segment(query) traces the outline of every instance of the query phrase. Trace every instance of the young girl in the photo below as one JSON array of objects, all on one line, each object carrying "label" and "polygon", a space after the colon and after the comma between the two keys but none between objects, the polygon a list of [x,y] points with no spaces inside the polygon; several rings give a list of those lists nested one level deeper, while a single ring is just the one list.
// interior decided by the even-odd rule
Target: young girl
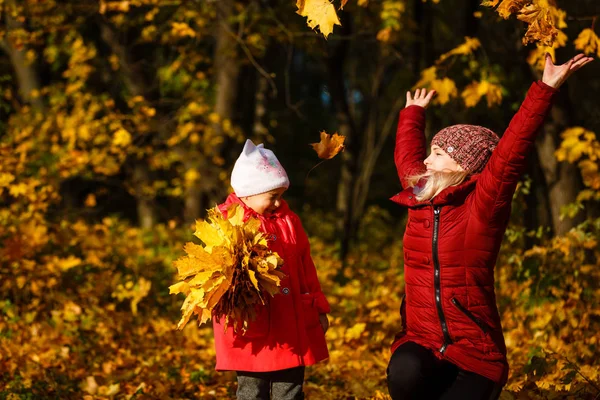
[{"label": "young girl", "polygon": [[235,333],[230,325],[225,331],[223,321],[213,317],[213,322],[217,362],[216,370],[236,370],[238,383],[237,396],[238,400],[255,399],[303,399],[304,368],[329,357],[324,335],[328,327],[329,304],[321,290],[315,267],[310,254],[309,241],[298,216],[289,209],[282,196],[289,185],[287,174],[272,151],[264,148],[262,144],[256,146],[248,139],[232,171],[231,182],[234,191],[219,208],[225,214],[230,205],[234,203],[244,207],[246,218],[253,216],[261,220],[261,230],[267,234],[270,249],[278,253],[284,261],[282,270],[287,276],[281,280],[280,293],[269,299],[267,305],[259,307],[256,320],[250,322],[245,333]]},{"label": "young girl", "polygon": [[407,106],[400,114],[395,151],[395,162],[404,190],[391,199],[408,208],[408,221],[403,243],[404,251],[405,298],[401,307],[403,331],[396,336],[387,372],[389,390],[393,399],[453,399],[470,400],[497,399],[508,375],[505,344],[494,293],[494,265],[509,218],[512,198],[519,180],[526,166],[526,160],[534,145],[536,134],[550,108],[558,88],[569,75],[592,60],[580,54],[564,65],[556,66],[547,54],[542,81],[533,83],[524,102],[501,139],[488,129],[470,125],[457,125],[446,128],[435,135],[431,143],[431,154],[426,158],[425,136],[425,109],[436,92],[423,89],[407,94]]}]

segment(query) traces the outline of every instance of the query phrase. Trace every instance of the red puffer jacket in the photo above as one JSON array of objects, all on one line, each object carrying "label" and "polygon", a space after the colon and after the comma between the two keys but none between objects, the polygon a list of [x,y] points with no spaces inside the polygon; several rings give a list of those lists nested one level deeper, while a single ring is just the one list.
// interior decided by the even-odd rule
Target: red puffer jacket
[{"label": "red puffer jacket", "polygon": [[408,221],[404,238],[404,262],[405,296],[401,309],[403,327],[392,346],[392,352],[403,343],[411,341],[430,349],[438,358],[448,360],[464,370],[472,371],[501,384],[506,383],[508,372],[505,344],[495,300],[494,279],[494,267],[511,211],[511,201],[518,182],[526,166],[526,157],[532,150],[537,132],[550,108],[556,90],[538,81],[531,86],[525,100],[506,131],[481,174],[472,176],[458,186],[447,188],[431,201],[418,203],[411,188],[407,188],[407,176],[425,172],[423,161],[426,157],[425,129],[425,110],[418,106],[410,106],[401,111],[396,141],[395,160],[400,179],[405,189],[391,199],[408,208]]},{"label": "red puffer jacket", "polygon": [[330,313],[330,306],[321,290],[314,264],[310,255],[309,241],[297,215],[291,211],[284,200],[276,211],[268,216],[259,215],[249,208],[234,194],[230,194],[226,201],[218,207],[225,215],[229,204],[236,203],[244,207],[246,219],[251,215],[260,219],[262,231],[268,234],[269,247],[284,259],[282,270],[287,276],[281,281],[280,292],[268,300],[267,305],[260,307],[256,320],[249,323],[246,334],[234,334],[232,326],[224,330],[224,321],[213,318],[214,335],[217,361],[216,370],[225,370],[265,372],[310,365],[329,357],[323,330],[319,320],[319,313]]}]

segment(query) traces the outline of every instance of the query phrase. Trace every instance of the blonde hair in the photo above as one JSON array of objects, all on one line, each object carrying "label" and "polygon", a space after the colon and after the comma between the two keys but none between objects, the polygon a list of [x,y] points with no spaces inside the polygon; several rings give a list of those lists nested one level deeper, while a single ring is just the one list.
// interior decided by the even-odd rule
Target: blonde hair
[{"label": "blonde hair", "polygon": [[[452,171],[450,172],[435,172],[425,173],[409,177],[407,180],[409,186],[414,188],[413,191],[417,200],[421,202],[431,200],[445,189],[452,186],[456,186],[462,183],[470,173],[469,171]],[[427,179],[422,187],[416,186],[422,179]]]}]

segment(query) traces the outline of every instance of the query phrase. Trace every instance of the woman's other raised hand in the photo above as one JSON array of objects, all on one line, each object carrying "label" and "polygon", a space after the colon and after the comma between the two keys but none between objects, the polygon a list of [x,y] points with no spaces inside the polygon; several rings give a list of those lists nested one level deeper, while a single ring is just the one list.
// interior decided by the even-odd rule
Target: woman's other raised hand
[{"label": "woman's other raised hand", "polygon": [[546,54],[545,67],[543,73],[542,81],[549,86],[557,89],[567,80],[570,75],[592,61],[593,57],[587,57],[583,54],[578,54],[567,62],[561,65],[555,65],[552,60],[552,57],[548,54]]},{"label": "woman's other raised hand", "polygon": [[407,100],[406,103],[406,107],[413,105],[420,106],[424,108],[427,108],[431,100],[436,93],[435,90],[430,90],[428,93],[427,89],[416,89],[413,95],[409,90],[406,95]]}]

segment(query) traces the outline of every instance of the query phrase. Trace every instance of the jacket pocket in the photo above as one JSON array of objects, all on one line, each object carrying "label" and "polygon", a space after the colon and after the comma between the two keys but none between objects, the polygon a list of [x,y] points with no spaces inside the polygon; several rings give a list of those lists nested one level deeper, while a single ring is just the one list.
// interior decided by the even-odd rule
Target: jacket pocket
[{"label": "jacket pocket", "polygon": [[305,327],[307,330],[320,326],[319,313],[317,309],[314,304],[315,297],[310,293],[301,294],[302,303],[302,307],[304,318]]},{"label": "jacket pocket", "polygon": [[484,322],[480,319],[474,315],[459,302],[456,298],[452,298],[451,301],[457,308],[460,311],[474,323],[475,323],[484,334],[489,334],[491,330],[489,326]]},{"label": "jacket pocket", "polygon": [[251,339],[262,338],[268,336],[270,329],[270,316],[269,305],[268,303],[264,305],[260,305],[256,307],[256,318],[248,322],[248,328],[241,336],[245,339]]}]

